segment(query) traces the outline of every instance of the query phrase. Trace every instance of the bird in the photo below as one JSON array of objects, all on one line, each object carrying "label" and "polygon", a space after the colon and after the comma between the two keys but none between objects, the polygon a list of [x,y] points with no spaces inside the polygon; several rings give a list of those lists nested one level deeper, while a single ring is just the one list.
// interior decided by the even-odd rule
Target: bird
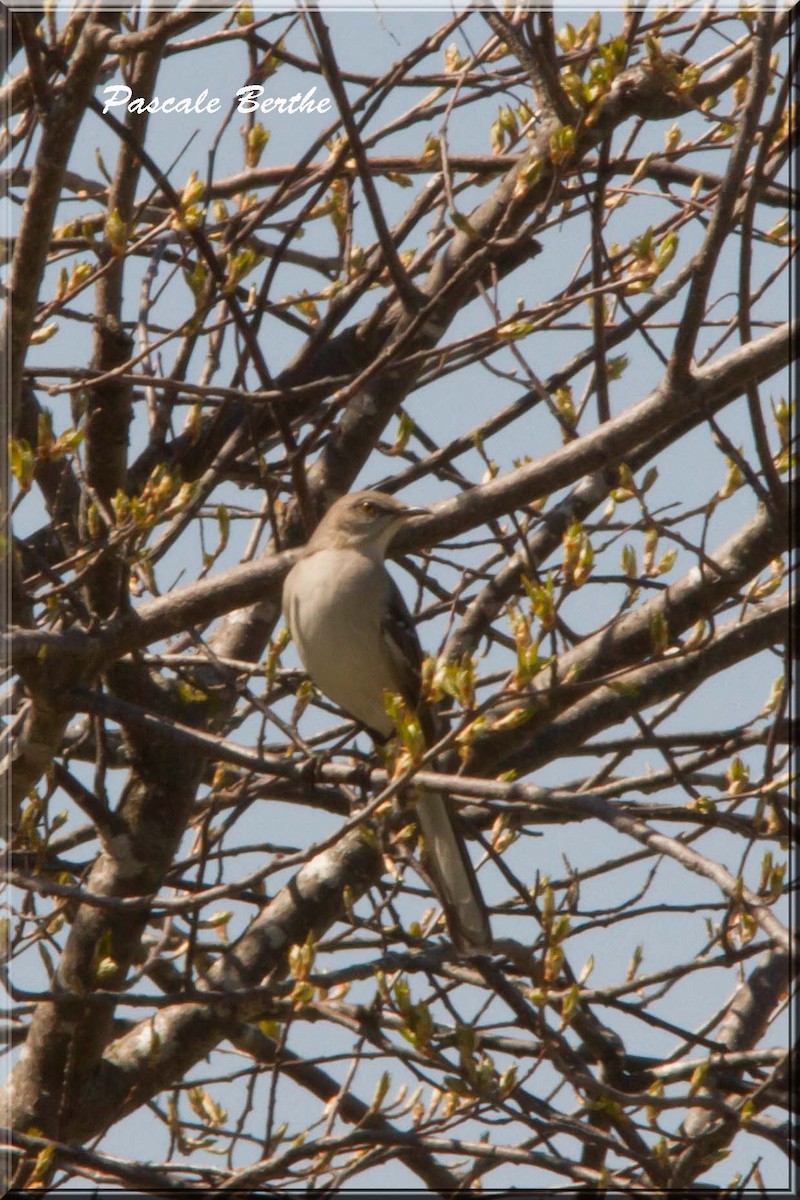
[{"label": "bird", "polygon": [[[428,748],[437,741],[434,711],[423,699],[421,681],[422,651],[415,624],[400,591],[386,567],[384,557],[397,531],[413,518],[428,514],[430,509],[409,506],[393,496],[374,490],[362,490],[339,497],[323,516],[285,579],[282,600],[283,614],[302,663],[317,688],[366,730],[378,745],[388,742],[395,729],[386,709],[385,692],[398,693],[418,719]],[[455,826],[453,801],[446,794],[428,793],[417,798],[416,814],[424,839],[425,857],[456,950],[462,954],[490,954],[492,937],[488,913],[474,869],[462,837]]]}]

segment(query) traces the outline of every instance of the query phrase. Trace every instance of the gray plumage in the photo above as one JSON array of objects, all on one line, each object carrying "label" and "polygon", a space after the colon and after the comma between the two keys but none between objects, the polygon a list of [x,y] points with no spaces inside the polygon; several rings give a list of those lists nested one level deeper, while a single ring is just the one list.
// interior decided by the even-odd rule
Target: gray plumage
[{"label": "gray plumage", "polygon": [[[428,510],[409,507],[390,496],[369,490],[346,495],[335,502],[324,516],[284,582],[283,611],[299,654],[312,680],[325,695],[368,729],[376,741],[385,741],[394,731],[384,703],[384,692],[398,692],[419,717],[427,744],[435,742],[435,718],[429,707],[421,704],[420,672],[422,653],[413,620],[399,590],[385,567],[384,556],[394,535],[406,521]],[[452,802],[447,796],[428,794],[417,801],[416,810],[426,846],[426,858],[456,946],[464,952],[488,952],[492,946],[488,915],[473,868],[461,836],[455,828]]]}]

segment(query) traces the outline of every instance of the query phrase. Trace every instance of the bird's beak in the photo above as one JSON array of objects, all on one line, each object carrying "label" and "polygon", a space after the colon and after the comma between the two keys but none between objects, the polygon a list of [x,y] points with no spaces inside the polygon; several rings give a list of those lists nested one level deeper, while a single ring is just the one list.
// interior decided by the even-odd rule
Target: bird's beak
[{"label": "bird's beak", "polygon": [[403,514],[404,519],[413,517],[430,515],[432,511],[430,508],[421,506],[408,506]]}]

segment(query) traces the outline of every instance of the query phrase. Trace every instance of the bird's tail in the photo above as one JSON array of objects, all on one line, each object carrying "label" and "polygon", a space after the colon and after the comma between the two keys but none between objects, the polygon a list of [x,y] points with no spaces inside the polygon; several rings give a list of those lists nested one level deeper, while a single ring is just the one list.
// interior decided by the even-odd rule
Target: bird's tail
[{"label": "bird's tail", "polygon": [[452,802],[447,795],[429,794],[419,798],[416,805],[418,819],[425,841],[427,863],[446,918],[449,931],[456,948],[463,953],[491,953],[492,937],[488,913],[473,866],[462,837],[455,827]]}]

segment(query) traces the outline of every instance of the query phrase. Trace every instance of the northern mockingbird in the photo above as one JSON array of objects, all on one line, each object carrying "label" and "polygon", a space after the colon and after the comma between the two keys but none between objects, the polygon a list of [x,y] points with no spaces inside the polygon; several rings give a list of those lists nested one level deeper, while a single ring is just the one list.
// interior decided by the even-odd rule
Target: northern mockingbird
[{"label": "northern mockingbird", "polygon": [[[366,727],[377,743],[386,742],[395,727],[385,708],[385,692],[399,693],[412,711],[417,712],[428,746],[436,742],[433,711],[421,702],[421,649],[413,620],[399,590],[386,568],[384,557],[393,536],[406,521],[429,510],[409,507],[389,495],[370,490],[344,495],[329,508],[286,578],[283,593],[283,612],[302,661],[315,684],[326,696]],[[456,948],[467,953],[489,952],[492,942],[489,918],[470,858],[453,821],[452,801],[445,795],[428,794],[417,801],[416,812],[424,837],[428,865]]]}]

